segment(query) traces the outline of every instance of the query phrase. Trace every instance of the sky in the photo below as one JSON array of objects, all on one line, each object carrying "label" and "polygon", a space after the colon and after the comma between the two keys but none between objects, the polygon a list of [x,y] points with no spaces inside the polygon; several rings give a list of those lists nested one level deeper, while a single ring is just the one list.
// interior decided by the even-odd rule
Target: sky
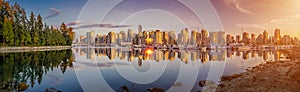
[{"label": "sky", "polygon": [[288,34],[296,37],[300,37],[300,0],[9,0],[12,4],[16,2],[26,9],[28,15],[32,10],[36,15],[40,14],[44,17],[44,21],[48,24],[58,27],[63,21],[69,26],[75,28],[76,35],[85,35],[86,32],[91,31],[95,31],[98,33],[105,34],[110,31],[126,31],[130,29],[137,31],[137,26],[142,25],[144,30],[151,30],[158,29],[166,31],[172,31],[179,32],[186,27],[192,30],[197,30],[206,29],[209,31],[225,31],[229,34],[237,35],[245,31],[258,34],[266,30],[273,36],[275,28],[281,29],[281,34],[283,35]]}]

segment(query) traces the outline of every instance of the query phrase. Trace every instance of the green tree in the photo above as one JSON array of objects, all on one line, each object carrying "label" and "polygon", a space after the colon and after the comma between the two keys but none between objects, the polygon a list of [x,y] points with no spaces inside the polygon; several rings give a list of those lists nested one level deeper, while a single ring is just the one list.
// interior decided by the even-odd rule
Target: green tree
[{"label": "green tree", "polygon": [[50,29],[46,23],[43,23],[43,20],[41,15],[35,16],[33,12],[30,13],[29,17],[28,19],[24,8],[20,7],[20,5],[16,3],[15,4],[11,6],[8,1],[0,0],[0,44],[3,46],[43,46],[47,45],[48,46],[67,45],[71,45],[74,38],[75,33],[73,32],[73,28],[68,28],[63,22],[59,29],[53,28],[52,25]]},{"label": "green tree", "polygon": [[2,43],[6,43],[10,46],[14,45],[14,35],[12,23],[10,20],[9,21],[7,17],[4,17],[4,22],[3,27],[2,31],[3,29],[4,42]]}]

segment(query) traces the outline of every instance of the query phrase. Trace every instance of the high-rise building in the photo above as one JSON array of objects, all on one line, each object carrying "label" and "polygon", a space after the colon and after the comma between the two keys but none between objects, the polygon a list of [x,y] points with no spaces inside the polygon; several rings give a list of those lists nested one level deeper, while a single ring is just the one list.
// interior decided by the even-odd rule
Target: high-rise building
[{"label": "high-rise building", "polygon": [[225,34],[226,36],[225,31],[219,31],[218,34],[218,45],[223,47],[224,46],[226,45],[226,38]]},{"label": "high-rise building", "polygon": [[239,43],[241,42],[241,37],[242,36],[238,35],[236,37],[236,42]]},{"label": "high-rise building", "polygon": [[218,32],[209,32],[210,44],[212,46],[217,46],[218,44],[218,39],[219,41],[218,36]]},{"label": "high-rise building", "polygon": [[201,45],[202,41],[202,36],[201,32],[197,32],[196,35],[196,43],[197,45]]},{"label": "high-rise building", "polygon": [[117,44],[116,40],[117,38],[115,33],[113,32],[109,32],[107,36],[107,42],[108,46],[110,44]]},{"label": "high-rise building", "polygon": [[280,30],[281,29],[275,29],[274,36],[275,40],[275,44],[279,44],[281,39]]},{"label": "high-rise building", "polygon": [[126,41],[131,42],[132,41],[134,37],[134,33],[133,30],[129,29],[128,29],[127,33],[128,32],[127,36],[128,34],[127,38],[128,36],[128,40]]},{"label": "high-rise building", "polygon": [[251,34],[251,39],[256,39],[256,35],[255,34]]},{"label": "high-rise building", "polygon": [[118,33],[122,36],[121,40],[122,38],[122,42],[124,42],[128,39],[125,31],[121,31]]},{"label": "high-rise building", "polygon": [[143,30],[142,29],[142,25],[139,25],[138,28],[138,32],[142,32]]},{"label": "high-rise building", "polygon": [[264,39],[263,34],[259,34],[256,40],[257,44],[259,45],[263,45],[264,43]]},{"label": "high-rise building", "polygon": [[94,31],[90,31],[92,32],[87,32],[86,43],[92,45],[96,44],[95,43],[95,35]]},{"label": "high-rise building", "polygon": [[221,31],[217,32],[212,32],[208,33],[211,35],[209,35],[210,39],[210,45],[212,46],[216,46],[221,47],[226,45],[226,39],[225,32],[224,31]]},{"label": "high-rise building", "polygon": [[117,44],[121,44],[123,40],[123,35],[119,33],[116,34],[117,38]]},{"label": "high-rise building", "polygon": [[252,45],[256,44],[256,35],[255,34],[251,34],[251,40],[250,41]]},{"label": "high-rise building", "polygon": [[167,31],[163,32],[163,43],[166,45],[170,44],[169,43],[169,32],[165,32]]},{"label": "high-rise building", "polygon": [[244,32],[243,31],[242,38],[242,42],[246,44],[249,44],[250,43],[249,39],[250,41],[249,34],[250,33]]},{"label": "high-rise building", "polygon": [[85,38],[82,34],[80,37],[80,41],[78,42],[82,42],[80,43],[85,42],[84,40]]},{"label": "high-rise building", "polygon": [[269,39],[268,40],[269,37],[268,32],[265,30],[263,33],[263,43],[266,44],[267,44]]},{"label": "high-rise building", "polygon": [[155,42],[155,45],[161,45],[163,41],[163,33],[159,31],[161,30],[156,30],[155,33],[155,40],[154,38]]},{"label": "high-rise building", "polygon": [[226,37],[226,43],[228,44],[233,43],[234,40],[232,36],[228,34]]},{"label": "high-rise building", "polygon": [[169,43],[170,45],[174,45],[177,44],[176,41],[177,39],[174,31],[169,31]]},{"label": "high-rise building", "polygon": [[187,28],[186,28],[181,31],[182,36],[181,34],[182,40],[181,38],[182,42],[181,44],[184,45],[188,44],[189,38],[188,33],[189,35],[188,30]]},{"label": "high-rise building", "polygon": [[196,45],[197,37],[197,31],[195,30],[194,29],[191,33],[191,39],[190,44],[192,45]]},{"label": "high-rise building", "polygon": [[176,36],[174,31],[169,31],[169,36],[170,38],[168,39],[172,39],[176,40]]},{"label": "high-rise building", "polygon": [[202,45],[208,45],[209,43],[208,35],[208,31],[204,29],[202,30],[201,31],[202,41]]}]

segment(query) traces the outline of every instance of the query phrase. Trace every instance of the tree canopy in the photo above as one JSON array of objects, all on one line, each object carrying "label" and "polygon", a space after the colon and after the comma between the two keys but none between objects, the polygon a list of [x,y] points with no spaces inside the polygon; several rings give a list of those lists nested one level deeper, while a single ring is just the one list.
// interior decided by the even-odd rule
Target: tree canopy
[{"label": "tree canopy", "polygon": [[20,7],[20,5],[16,3],[12,5],[10,5],[8,1],[0,0],[0,46],[62,46],[71,45],[73,41],[75,34],[72,29],[74,28],[68,27],[63,22],[60,27],[61,28],[55,28],[52,26],[50,26],[43,22],[43,20],[42,16],[38,14],[36,17],[32,11],[30,14],[29,19],[28,19],[24,8]]}]

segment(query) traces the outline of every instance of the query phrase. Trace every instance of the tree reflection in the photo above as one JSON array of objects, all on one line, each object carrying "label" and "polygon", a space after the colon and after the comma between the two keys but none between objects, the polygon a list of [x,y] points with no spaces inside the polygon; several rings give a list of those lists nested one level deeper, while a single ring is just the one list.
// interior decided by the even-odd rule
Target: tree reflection
[{"label": "tree reflection", "polygon": [[0,62],[1,77],[0,75],[1,84],[0,82],[1,91],[22,91],[26,90],[29,86],[34,87],[35,83],[41,84],[43,76],[43,74],[46,74],[54,69],[60,67],[60,68],[63,74],[64,73],[68,67],[73,67],[72,62],[74,61],[74,57],[71,50],[67,50],[63,51],[57,51],[37,52],[16,53],[4,53],[0,54],[1,64]]}]

